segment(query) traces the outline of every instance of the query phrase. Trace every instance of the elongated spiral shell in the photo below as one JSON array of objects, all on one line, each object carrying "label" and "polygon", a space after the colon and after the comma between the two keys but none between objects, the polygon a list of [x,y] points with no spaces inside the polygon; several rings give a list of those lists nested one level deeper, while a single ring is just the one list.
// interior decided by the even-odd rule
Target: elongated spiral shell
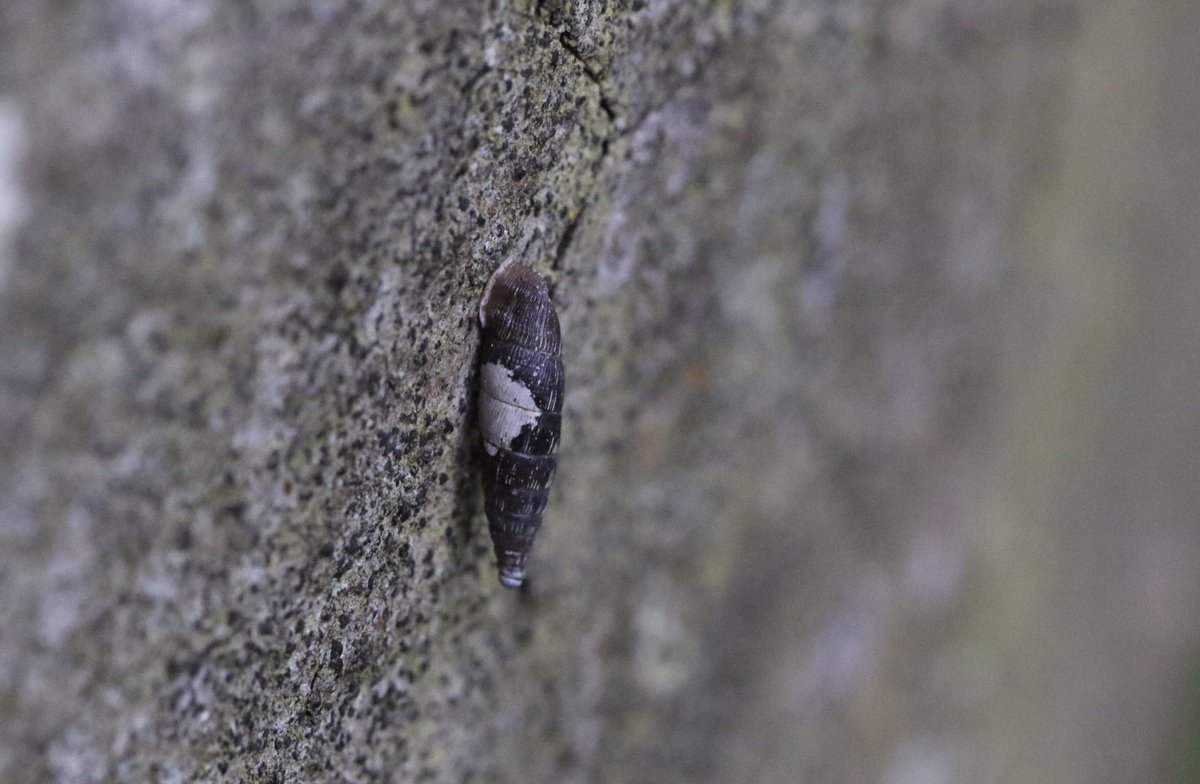
[{"label": "elongated spiral shell", "polygon": [[483,478],[485,509],[496,556],[501,584],[509,588],[519,587],[525,579],[528,556],[548,499],[548,490],[556,469],[556,453],[560,439],[564,383],[559,322],[544,279],[528,266],[511,260],[500,267],[488,282],[480,304],[480,321],[483,329],[479,418],[485,452]]}]

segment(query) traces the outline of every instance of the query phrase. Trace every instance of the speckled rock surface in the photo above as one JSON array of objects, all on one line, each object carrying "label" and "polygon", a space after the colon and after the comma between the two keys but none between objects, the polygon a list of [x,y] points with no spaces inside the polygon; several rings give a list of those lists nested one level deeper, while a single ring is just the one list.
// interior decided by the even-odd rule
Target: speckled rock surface
[{"label": "speckled rock surface", "polygon": [[[1008,107],[1049,84],[1025,82],[1028,53],[1071,24],[1059,11],[1034,17],[1028,4],[971,0],[634,0],[246,2],[4,0],[0,31],[0,781],[772,782],[876,780],[915,759],[947,760],[941,730],[986,713],[977,694],[931,664],[966,596],[967,540],[961,526],[984,390],[996,369],[995,298],[1006,273],[999,243],[1020,168]],[[560,468],[526,592],[498,587],[481,507],[473,409],[478,295],[491,270],[515,254],[550,276],[563,323],[568,391]]]}]

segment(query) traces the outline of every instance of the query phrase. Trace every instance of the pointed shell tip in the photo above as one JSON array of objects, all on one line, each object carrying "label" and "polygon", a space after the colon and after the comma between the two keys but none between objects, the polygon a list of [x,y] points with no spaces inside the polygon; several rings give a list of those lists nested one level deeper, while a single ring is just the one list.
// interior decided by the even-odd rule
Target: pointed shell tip
[{"label": "pointed shell tip", "polygon": [[524,572],[501,572],[499,576],[499,581],[504,587],[512,589],[519,588],[522,584],[524,580]]}]

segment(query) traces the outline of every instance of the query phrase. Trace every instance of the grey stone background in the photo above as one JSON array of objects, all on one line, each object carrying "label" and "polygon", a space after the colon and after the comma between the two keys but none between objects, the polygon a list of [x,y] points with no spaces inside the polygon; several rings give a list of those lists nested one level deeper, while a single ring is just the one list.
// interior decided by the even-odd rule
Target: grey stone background
[{"label": "grey stone background", "polygon": [[[3,0],[0,32],[0,781],[533,782],[1192,782],[1200,778],[1200,258],[1198,8],[1192,2],[1083,4],[1057,0],[708,0],[353,1]],[[549,276],[564,326],[568,393],[560,472],[524,593],[498,587],[481,509],[473,401],[477,298],[491,270],[514,254]]]}]

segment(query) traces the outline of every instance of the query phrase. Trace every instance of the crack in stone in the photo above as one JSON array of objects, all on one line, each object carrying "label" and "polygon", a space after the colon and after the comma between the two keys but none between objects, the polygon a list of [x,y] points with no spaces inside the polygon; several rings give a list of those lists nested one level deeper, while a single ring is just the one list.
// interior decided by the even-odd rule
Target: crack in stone
[{"label": "crack in stone", "polygon": [[558,39],[562,47],[579,63],[588,79],[596,86],[599,105],[611,124],[615,123],[617,115],[605,90],[601,75],[588,64],[586,58],[578,48],[571,43],[569,33],[564,31],[559,34]]},{"label": "crack in stone", "polygon": [[574,218],[570,220],[565,228],[556,248],[555,255],[551,265],[552,270],[558,271],[562,269],[562,261],[573,239],[587,207],[586,201],[580,208]]},{"label": "crack in stone", "polygon": [[[558,32],[557,39],[563,50],[579,64],[586,77],[596,88],[599,107],[607,119],[608,130],[600,141],[600,154],[596,166],[602,166],[609,156],[612,141],[617,138],[630,136],[638,131],[650,116],[672,102],[686,89],[704,80],[709,65],[717,59],[711,53],[698,61],[695,71],[670,89],[668,96],[653,109],[646,112],[631,126],[620,128],[618,121],[620,117],[615,104],[607,92],[603,75],[590,64],[587,57],[572,40],[570,31],[565,29],[560,17],[556,20],[546,8],[546,0],[536,0],[534,7],[534,19]],[[587,205],[594,193],[594,184],[591,193],[582,200],[582,204],[576,216],[568,222],[557,244],[551,268],[559,271],[562,267],[562,262],[575,236]],[[783,6],[785,0],[774,0],[758,21],[758,30],[765,29]]]},{"label": "crack in stone", "polygon": [[[547,17],[544,0],[537,0],[534,11],[536,19],[548,27],[558,30],[557,40],[564,51],[579,64],[586,78],[594,85],[597,95],[597,102],[606,119],[606,131],[599,142],[599,156],[595,164],[597,168],[602,167],[609,156],[613,139],[619,136],[618,115],[614,103],[606,91],[603,75],[590,65],[585,55],[572,41],[570,32],[561,28],[561,24]],[[551,268],[556,271],[561,270],[563,260],[575,236],[588,204],[595,193],[596,183],[593,182],[588,194],[580,200],[580,206],[576,214],[567,224],[556,246]]]},{"label": "crack in stone", "polygon": [[563,48],[581,67],[588,79],[596,86],[600,108],[606,116],[610,125],[615,125],[618,116],[613,102],[605,91],[603,76],[589,64],[587,58],[576,45],[571,42],[571,35],[569,30],[564,30],[561,22],[549,17],[545,5],[545,0],[537,0],[534,9],[535,18],[548,27],[558,30],[558,42]]}]

